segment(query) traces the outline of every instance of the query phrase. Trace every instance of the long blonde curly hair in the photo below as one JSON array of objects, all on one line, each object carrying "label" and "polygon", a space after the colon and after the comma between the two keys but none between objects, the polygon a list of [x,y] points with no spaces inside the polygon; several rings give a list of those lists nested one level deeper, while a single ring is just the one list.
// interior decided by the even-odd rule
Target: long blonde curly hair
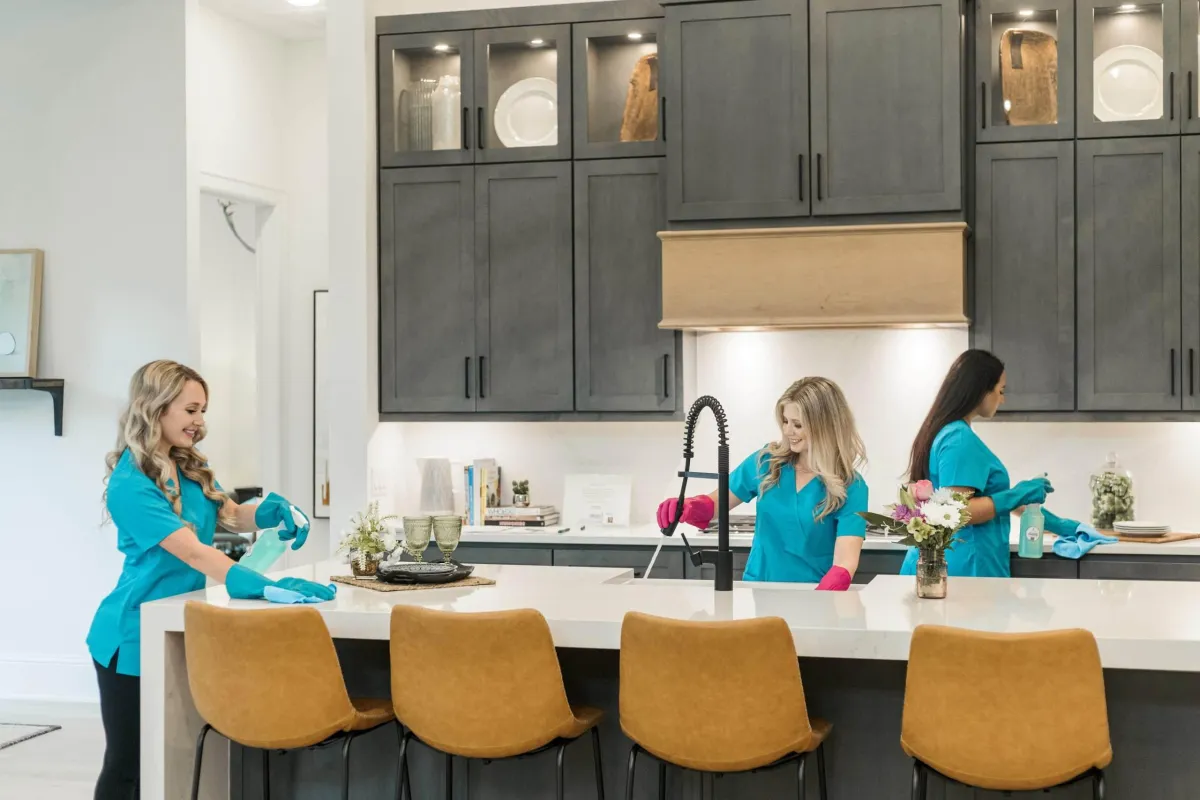
[{"label": "long blonde curly hair", "polygon": [[[116,446],[105,458],[107,468],[104,483],[105,518],[109,518],[107,507],[108,482],[123,453],[128,449],[135,463],[155,484],[169,500],[176,514],[182,515],[181,488],[177,485],[172,493],[165,483],[171,475],[170,462],[174,461],[179,474],[198,483],[206,498],[218,504],[220,511],[224,511],[227,496],[217,489],[215,475],[202,454],[193,447],[171,447],[168,457],[159,452],[158,445],[162,437],[161,418],[191,380],[203,387],[206,399],[209,393],[208,385],[195,370],[173,361],[158,360],[144,365],[134,373],[129,386],[129,402],[120,417]],[[205,430],[201,426],[192,444],[198,443],[204,438]],[[221,522],[232,523],[221,512]]]},{"label": "long blonde curly hair", "polygon": [[[759,457],[766,460],[767,470],[759,488],[759,495],[778,484],[783,465],[801,466],[801,461],[825,485],[826,497],[817,510],[814,519],[819,521],[840,508],[845,501],[848,487],[855,479],[857,470],[866,464],[865,446],[857,431],[853,415],[842,391],[836,383],[823,377],[808,377],[795,382],[785,391],[776,404],[775,415],[781,430],[781,439],[766,446]],[[799,407],[801,420],[808,440],[807,452],[801,456],[794,454],[782,433],[785,425],[784,407],[794,403]]]}]

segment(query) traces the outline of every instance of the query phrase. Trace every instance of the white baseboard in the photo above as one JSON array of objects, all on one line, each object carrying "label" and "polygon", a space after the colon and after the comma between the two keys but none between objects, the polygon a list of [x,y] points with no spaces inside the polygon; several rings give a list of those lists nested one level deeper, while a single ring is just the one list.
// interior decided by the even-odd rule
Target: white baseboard
[{"label": "white baseboard", "polygon": [[27,656],[0,657],[0,700],[7,705],[9,701],[93,704],[98,703],[98,693],[95,670],[91,658]]}]

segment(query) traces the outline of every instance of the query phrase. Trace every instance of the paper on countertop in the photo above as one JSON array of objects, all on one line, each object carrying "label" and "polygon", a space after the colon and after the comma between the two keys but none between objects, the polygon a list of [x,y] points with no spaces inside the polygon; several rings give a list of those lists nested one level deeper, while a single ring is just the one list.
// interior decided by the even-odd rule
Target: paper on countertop
[{"label": "paper on countertop", "polygon": [[577,474],[565,476],[563,505],[561,523],[577,528],[581,526],[610,527],[627,527],[629,522],[632,492],[632,475]]}]

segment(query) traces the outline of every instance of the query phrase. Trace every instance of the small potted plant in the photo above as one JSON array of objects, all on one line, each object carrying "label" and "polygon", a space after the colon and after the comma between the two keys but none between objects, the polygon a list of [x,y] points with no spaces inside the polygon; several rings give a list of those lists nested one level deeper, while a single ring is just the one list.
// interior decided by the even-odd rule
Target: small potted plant
[{"label": "small potted plant", "polygon": [[529,484],[528,480],[512,481],[513,499],[513,505],[517,507],[528,507],[530,503],[529,492]]},{"label": "small potted plant", "polygon": [[359,513],[350,519],[354,527],[351,531],[344,533],[338,551],[349,554],[351,566],[355,577],[368,577],[376,575],[378,565],[395,547],[395,538],[388,530],[385,523],[396,518],[392,515],[379,517],[378,502],[374,501],[369,504],[365,513]]}]

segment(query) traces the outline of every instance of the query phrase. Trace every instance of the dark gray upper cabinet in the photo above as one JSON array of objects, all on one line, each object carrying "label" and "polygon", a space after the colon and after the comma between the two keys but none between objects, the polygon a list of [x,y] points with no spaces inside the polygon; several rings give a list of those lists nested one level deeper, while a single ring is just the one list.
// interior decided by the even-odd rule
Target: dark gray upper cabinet
[{"label": "dark gray upper cabinet", "polygon": [[[552,412],[573,410],[572,182],[571,163],[562,162],[477,166],[475,176],[476,204],[476,340],[479,353],[476,410],[498,412]],[[423,304],[425,314],[470,315],[470,307]]]},{"label": "dark gray upper cabinet", "polygon": [[[1185,76],[1180,89],[1182,93],[1181,112],[1183,116],[1182,129],[1184,133],[1195,134],[1200,132],[1200,47],[1196,48],[1183,46],[1182,51],[1182,66]],[[1182,0],[1181,18],[1182,42],[1193,42],[1200,41],[1200,0]]]},{"label": "dark gray upper cabinet", "polygon": [[476,406],[473,376],[476,351],[475,342],[474,242],[475,228],[474,166],[388,170],[381,173],[380,184],[380,407],[383,412],[471,412]]},{"label": "dark gray upper cabinet", "polygon": [[578,24],[572,26],[573,53],[574,157],[580,159],[662,155],[666,149],[661,134],[658,48],[662,35],[662,19],[639,19]]},{"label": "dark gray upper cabinet", "polygon": [[1007,365],[1006,411],[1069,411],[1075,408],[1074,162],[1072,142],[1042,142],[1038,143],[981,145],[977,151],[976,185],[974,346],[995,352]]},{"label": "dark gray upper cabinet", "polygon": [[468,111],[473,105],[473,35],[469,30],[442,33],[397,34],[378,37],[378,97],[379,163],[381,167],[413,166],[470,163],[474,160]]},{"label": "dark gray upper cabinet", "polygon": [[812,151],[815,162],[815,215],[827,215],[956,210],[961,208],[961,23],[958,0],[811,0]]},{"label": "dark gray upper cabinet", "polygon": [[665,227],[665,171],[662,159],[585,161],[575,164],[575,398],[577,410],[636,412],[672,411],[679,407],[680,333],[657,327],[661,314],[661,246],[656,234]]},{"label": "dark gray upper cabinet", "polygon": [[481,163],[571,159],[572,152],[571,129],[571,53],[569,24],[480,30],[474,33],[475,161]]},{"label": "dark gray upper cabinet", "polygon": [[1078,402],[1080,410],[1115,411],[1181,410],[1182,406],[1181,378],[1180,143],[1179,137],[1081,141],[1077,144],[1078,274]]},{"label": "dark gray upper cabinet", "polygon": [[1182,184],[1181,207],[1182,231],[1182,286],[1184,371],[1183,384],[1183,406],[1185,410],[1200,410],[1200,350],[1200,136],[1182,136]]},{"label": "dark gray upper cabinet", "polygon": [[805,216],[809,214],[808,165],[808,31],[804,3],[793,0],[746,0],[668,7],[663,49],[668,182],[668,219],[677,220],[760,218]]},{"label": "dark gray upper cabinet", "polygon": [[1074,138],[1074,0],[981,0],[977,6],[975,58],[976,128],[977,140],[981,142],[1023,141]]},{"label": "dark gray upper cabinet", "polygon": [[[1077,0],[1078,98],[1077,130],[1080,137],[1113,137],[1180,133],[1184,109],[1180,107],[1181,84],[1186,83],[1180,71],[1180,0],[1158,0],[1126,4],[1108,0]],[[1161,93],[1144,95],[1137,88],[1152,86],[1158,80],[1157,71],[1161,71]],[[1194,34],[1183,45],[1195,55],[1197,41]],[[1132,82],[1121,74],[1138,76]]]}]

